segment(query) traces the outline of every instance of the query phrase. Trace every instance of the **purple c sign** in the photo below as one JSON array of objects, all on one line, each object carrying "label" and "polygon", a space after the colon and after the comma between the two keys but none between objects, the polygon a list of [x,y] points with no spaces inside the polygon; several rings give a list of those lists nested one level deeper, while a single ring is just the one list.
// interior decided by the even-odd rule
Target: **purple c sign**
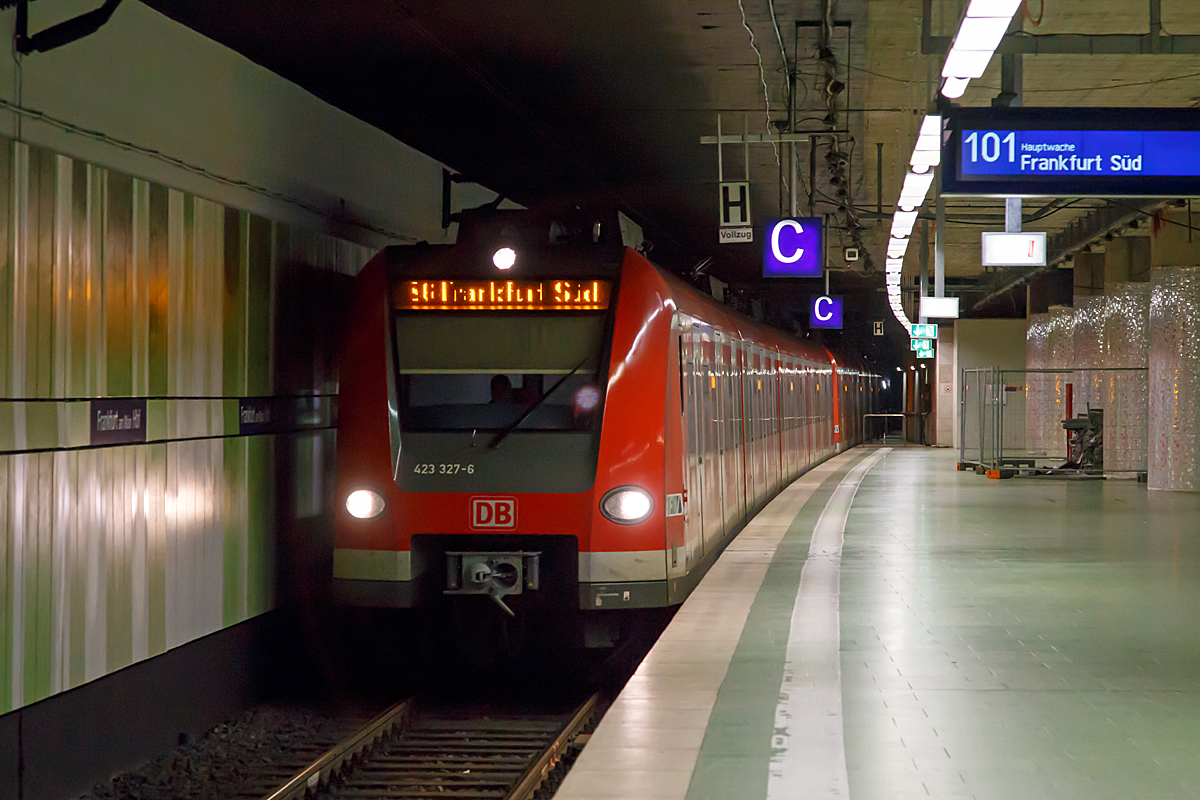
[{"label": "purple c sign", "polygon": [[843,315],[844,303],[843,296],[829,296],[823,295],[811,298],[809,324],[810,328],[843,329]]},{"label": "purple c sign", "polygon": [[822,223],[821,218],[787,218],[768,220],[764,239],[763,277],[820,277],[823,268]]}]

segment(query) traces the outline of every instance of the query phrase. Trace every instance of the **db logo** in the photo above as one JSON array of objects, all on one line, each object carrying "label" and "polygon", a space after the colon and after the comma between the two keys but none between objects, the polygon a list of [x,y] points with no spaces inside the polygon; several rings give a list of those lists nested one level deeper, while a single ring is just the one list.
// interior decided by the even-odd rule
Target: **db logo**
[{"label": "db logo", "polygon": [[516,525],[516,497],[472,497],[471,502],[471,528],[476,530],[515,529]]}]

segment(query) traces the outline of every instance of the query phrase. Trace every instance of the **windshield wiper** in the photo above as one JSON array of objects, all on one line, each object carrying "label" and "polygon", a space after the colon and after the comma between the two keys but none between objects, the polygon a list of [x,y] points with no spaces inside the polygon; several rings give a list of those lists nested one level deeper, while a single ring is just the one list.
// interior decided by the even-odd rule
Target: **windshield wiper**
[{"label": "windshield wiper", "polygon": [[589,355],[569,372],[561,378],[518,418],[489,441],[487,449],[496,449],[500,443],[505,438],[522,423],[555,391],[569,378],[577,372],[592,357]]}]

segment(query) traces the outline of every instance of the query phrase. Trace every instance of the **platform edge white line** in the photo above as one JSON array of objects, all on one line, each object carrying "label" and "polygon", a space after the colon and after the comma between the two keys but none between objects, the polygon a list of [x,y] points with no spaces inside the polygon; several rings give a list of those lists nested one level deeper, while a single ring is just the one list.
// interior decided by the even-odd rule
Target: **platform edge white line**
[{"label": "platform edge white line", "polygon": [[840,659],[840,565],[845,526],[858,487],[869,470],[887,455],[891,448],[884,448],[868,456],[851,470],[834,491],[815,526],[794,604],[772,740],[772,755],[768,765],[767,800],[826,797],[849,798],[843,725]]}]

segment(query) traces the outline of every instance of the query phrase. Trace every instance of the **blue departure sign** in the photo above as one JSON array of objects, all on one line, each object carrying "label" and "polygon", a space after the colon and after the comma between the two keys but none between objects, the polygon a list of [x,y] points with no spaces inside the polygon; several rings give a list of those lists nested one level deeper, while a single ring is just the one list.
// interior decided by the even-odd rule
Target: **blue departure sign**
[{"label": "blue departure sign", "polygon": [[1188,196],[1200,193],[1200,112],[1192,109],[1100,109],[1004,108],[953,108],[947,115],[950,135],[944,146],[943,193],[954,195],[1123,196]]},{"label": "blue departure sign", "polygon": [[1200,131],[1149,131],[965,130],[960,132],[960,171],[961,175],[1013,176],[1017,177],[1051,175],[1096,176],[1200,176]]}]

